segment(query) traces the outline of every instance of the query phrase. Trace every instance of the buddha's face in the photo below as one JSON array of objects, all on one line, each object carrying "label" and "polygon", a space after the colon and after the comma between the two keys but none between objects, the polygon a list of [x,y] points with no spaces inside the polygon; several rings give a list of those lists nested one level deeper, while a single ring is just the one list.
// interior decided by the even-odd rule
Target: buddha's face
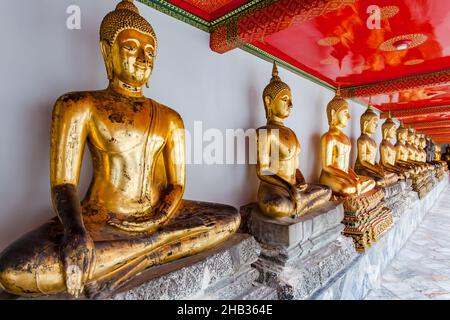
[{"label": "buddha's face", "polygon": [[407,137],[409,143],[412,144],[416,143],[415,142],[415,136],[413,132],[409,131],[408,135],[408,139]]},{"label": "buddha's face", "polygon": [[426,146],[426,140],[424,138],[420,138],[419,143],[420,143],[420,147],[423,148],[427,147]]},{"label": "buddha's face", "polygon": [[420,145],[420,137],[416,135],[414,137],[414,143],[418,148]]},{"label": "buddha's face", "polygon": [[334,116],[334,125],[341,128],[345,128],[347,126],[350,119],[351,118],[350,115],[348,104],[343,105]]},{"label": "buddha's face", "polygon": [[290,90],[282,89],[276,96],[274,100],[269,97],[265,98],[267,106],[270,110],[271,116],[275,116],[283,119],[288,117],[292,109],[293,104],[292,103],[292,95]]},{"label": "buddha's face", "polygon": [[376,130],[378,127],[378,121],[377,117],[373,116],[366,120],[365,123],[364,127],[365,129],[365,133],[370,134],[374,134]]},{"label": "buddha's face", "polygon": [[[107,47],[102,49],[105,59],[109,75],[112,69],[112,77],[117,79],[131,86],[140,87],[146,84],[150,77],[153,67],[154,60],[156,53],[156,43],[153,37],[133,29],[127,29],[120,32],[116,38],[112,47],[106,44]],[[101,46],[106,46],[103,42]]]},{"label": "buddha's face", "polygon": [[396,126],[392,124],[393,125],[386,126],[384,130],[385,139],[393,139],[395,137],[396,131]]},{"label": "buddha's face", "polygon": [[407,141],[408,137],[408,131],[405,129],[398,129],[397,132],[397,139],[401,142],[403,143]]}]

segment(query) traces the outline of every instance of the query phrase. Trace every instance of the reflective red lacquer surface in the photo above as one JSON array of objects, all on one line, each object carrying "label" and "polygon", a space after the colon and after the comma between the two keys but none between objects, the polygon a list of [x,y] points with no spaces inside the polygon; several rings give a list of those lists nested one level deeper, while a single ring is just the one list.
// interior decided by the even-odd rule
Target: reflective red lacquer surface
[{"label": "reflective red lacquer surface", "polygon": [[[265,38],[264,49],[275,52],[281,52],[301,67],[304,66],[320,74],[321,78],[333,84],[340,84],[345,87],[374,83],[446,69],[450,69],[450,1],[436,0],[360,0],[353,4],[318,17],[312,20],[300,23]],[[379,28],[367,9],[376,4],[380,9]],[[418,45],[407,50],[393,50],[402,44],[402,40],[409,46]]]}]

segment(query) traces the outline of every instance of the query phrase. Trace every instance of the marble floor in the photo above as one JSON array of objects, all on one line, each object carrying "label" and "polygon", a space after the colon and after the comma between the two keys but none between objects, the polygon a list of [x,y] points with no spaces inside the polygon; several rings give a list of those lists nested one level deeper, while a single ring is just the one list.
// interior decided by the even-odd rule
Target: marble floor
[{"label": "marble floor", "polygon": [[437,300],[450,300],[450,185],[442,194],[437,203],[425,217],[419,228],[413,234],[384,273],[378,288],[371,290],[366,298],[368,300],[428,300],[432,299]]}]

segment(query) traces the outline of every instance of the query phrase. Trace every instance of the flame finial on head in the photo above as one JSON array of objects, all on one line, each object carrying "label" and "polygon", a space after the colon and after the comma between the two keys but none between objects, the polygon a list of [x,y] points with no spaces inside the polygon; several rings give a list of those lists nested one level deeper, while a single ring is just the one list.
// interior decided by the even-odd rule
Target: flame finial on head
[{"label": "flame finial on head", "polygon": [[274,60],[273,64],[272,73],[272,77],[269,84],[266,86],[263,92],[263,100],[268,95],[271,99],[275,99],[278,94],[283,90],[285,89],[290,91],[290,87],[285,83],[282,81],[278,74],[279,74],[277,66]]}]

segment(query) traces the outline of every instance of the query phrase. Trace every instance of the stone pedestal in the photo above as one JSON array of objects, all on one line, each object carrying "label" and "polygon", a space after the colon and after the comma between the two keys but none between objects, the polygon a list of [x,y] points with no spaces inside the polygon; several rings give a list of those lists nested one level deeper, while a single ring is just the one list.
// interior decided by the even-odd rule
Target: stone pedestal
[{"label": "stone pedestal", "polygon": [[276,294],[275,290],[255,281],[259,276],[258,271],[250,266],[256,261],[260,252],[260,247],[253,237],[247,234],[237,233],[227,241],[215,248],[200,254],[148,269],[136,277],[111,297],[115,300],[164,300],[187,299],[224,299],[253,300],[276,299]]},{"label": "stone pedestal", "polygon": [[385,196],[384,200],[384,204],[387,208],[391,209],[394,220],[397,218],[410,207],[412,202],[418,199],[417,193],[412,191],[412,180],[406,180],[400,181],[393,185],[384,188]]},{"label": "stone pedestal", "polygon": [[250,231],[261,245],[261,253],[259,258],[253,265],[260,273],[258,281],[276,290],[278,299],[305,299],[316,290],[321,287],[335,274],[348,264],[356,253],[351,239],[341,236],[344,227],[341,223],[344,216],[343,207],[337,202],[329,202],[328,204],[301,217],[274,219],[263,215],[256,204],[243,207],[240,212],[249,213],[249,227]]}]

